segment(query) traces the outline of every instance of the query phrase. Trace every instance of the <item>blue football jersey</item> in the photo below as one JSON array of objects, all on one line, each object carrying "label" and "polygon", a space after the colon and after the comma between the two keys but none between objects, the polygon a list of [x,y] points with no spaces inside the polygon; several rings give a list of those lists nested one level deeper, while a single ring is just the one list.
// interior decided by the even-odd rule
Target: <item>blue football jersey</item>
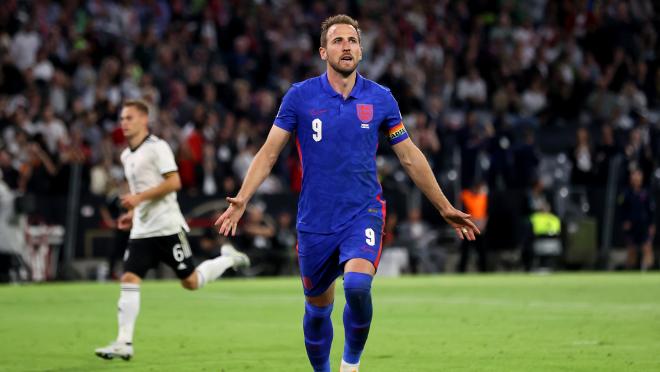
[{"label": "blue football jersey", "polygon": [[303,170],[302,187],[298,208],[297,226],[299,231],[328,234],[341,231],[361,214],[368,213],[384,217],[384,202],[381,197],[382,190],[377,177],[376,154],[380,129],[386,133],[392,146],[408,138],[397,103],[390,90],[357,74],[356,83],[348,98],[344,98],[331,87],[326,74],[299,83],[293,84],[284,97],[273,124],[289,132],[294,132]]}]

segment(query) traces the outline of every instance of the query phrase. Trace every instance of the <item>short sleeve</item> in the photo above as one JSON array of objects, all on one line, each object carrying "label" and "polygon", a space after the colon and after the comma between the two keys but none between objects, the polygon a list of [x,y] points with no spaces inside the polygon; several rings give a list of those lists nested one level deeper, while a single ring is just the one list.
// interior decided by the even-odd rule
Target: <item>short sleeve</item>
[{"label": "short sleeve", "polygon": [[168,144],[164,141],[160,141],[155,145],[156,151],[156,159],[155,161],[158,168],[160,174],[165,174],[179,170],[174,159],[174,155]]},{"label": "short sleeve", "polygon": [[394,145],[410,137],[409,136],[403,124],[402,117],[397,103],[392,94],[388,92],[386,104],[387,105],[386,114],[384,122],[384,129],[386,132],[390,145]]},{"label": "short sleeve", "polygon": [[288,91],[283,98],[278,112],[274,121],[274,125],[285,130],[289,132],[293,132],[297,127],[296,100],[297,92],[297,88],[293,85]]}]

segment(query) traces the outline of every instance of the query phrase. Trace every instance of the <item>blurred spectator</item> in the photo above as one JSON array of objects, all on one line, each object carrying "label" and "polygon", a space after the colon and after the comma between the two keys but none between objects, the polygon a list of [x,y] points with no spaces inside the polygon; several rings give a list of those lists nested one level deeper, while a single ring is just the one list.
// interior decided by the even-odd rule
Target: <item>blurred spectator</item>
[{"label": "blurred spectator", "polygon": [[62,120],[56,117],[55,116],[51,106],[47,105],[43,110],[41,120],[37,124],[38,131],[42,134],[47,146],[47,149],[50,154],[56,154],[61,147],[68,144],[68,131]]},{"label": "blurred spectator", "polygon": [[437,263],[433,263],[431,248],[431,244],[437,236],[437,232],[433,231],[430,224],[422,220],[421,210],[417,208],[413,208],[409,210],[407,219],[400,224],[397,235],[399,244],[408,247],[409,251],[412,273],[423,273],[438,272]]},{"label": "blurred spectator", "polygon": [[524,218],[522,222],[522,232],[523,232],[521,260],[525,271],[529,271],[533,268],[534,252],[534,243],[537,234],[533,219],[535,215],[546,215],[551,216],[552,210],[551,199],[541,180],[538,179],[533,182],[532,186],[527,193],[527,201],[524,207]]},{"label": "blurred spectator", "polygon": [[603,186],[607,181],[610,170],[610,165],[613,158],[620,153],[620,149],[615,140],[614,132],[612,127],[608,125],[604,125],[601,129],[601,137],[599,145],[596,148],[595,158],[596,176],[596,183]]},{"label": "blurred spectator", "polygon": [[529,88],[522,93],[520,102],[522,115],[527,118],[531,118],[536,116],[542,112],[547,106],[547,99],[545,90],[543,87],[541,77],[535,77]]},{"label": "blurred spectator", "polygon": [[[628,174],[632,173],[632,170],[638,169],[642,172],[644,180],[649,181],[652,174],[654,162],[651,148],[647,143],[645,145],[640,128],[633,128],[629,133],[628,141],[624,148],[624,152],[626,167]],[[648,182],[644,184],[648,186]]]},{"label": "blurred spectator", "polygon": [[474,241],[462,240],[460,249],[461,253],[457,269],[460,272],[466,272],[470,259],[470,253],[473,248],[477,254],[477,267],[480,272],[486,272],[488,269],[488,259],[484,236],[486,232],[486,227],[488,219],[487,206],[488,208],[488,191],[485,182],[480,181],[475,183],[471,189],[466,189],[461,192],[461,199],[465,212],[471,215],[474,222],[481,232]]},{"label": "blurred spectator", "polygon": [[457,97],[459,101],[465,103],[469,107],[474,108],[483,106],[485,104],[487,96],[487,91],[485,82],[481,77],[476,67],[469,67],[467,76],[462,77],[458,80],[457,87]]},{"label": "blurred spectator", "polygon": [[522,189],[530,187],[538,176],[537,172],[539,163],[540,161],[536,144],[535,135],[533,131],[528,129],[524,133],[523,143],[519,144],[514,150],[513,159],[514,157],[513,168],[516,173],[514,179],[513,186]]},{"label": "blurred spectator", "polygon": [[273,239],[276,235],[276,226],[271,216],[265,213],[265,205],[261,202],[255,202],[250,205],[246,212],[245,220],[241,227],[242,235],[241,237],[242,245],[251,257],[253,269],[257,270],[259,274],[272,275],[278,265],[281,258],[278,252],[273,249]]},{"label": "blurred spectator", "polygon": [[645,271],[651,268],[654,263],[654,254],[652,245],[656,230],[655,221],[655,203],[650,193],[643,185],[643,174],[640,170],[636,169],[630,172],[629,188],[627,189],[622,197],[621,208],[623,224],[622,226],[626,236],[627,256],[627,269],[633,269],[640,268]]},{"label": "blurred spectator", "polygon": [[117,269],[117,262],[122,260],[129,240],[130,230],[123,230],[118,227],[117,219],[126,211],[121,205],[120,196],[129,193],[128,182],[124,180],[114,180],[116,186],[110,189],[105,196],[105,203],[100,206],[100,213],[103,224],[107,227],[112,229],[112,245],[107,257],[108,263],[108,279],[117,280],[121,274]]},{"label": "blurred spectator", "polygon": [[[193,2],[82,0],[71,6],[61,2],[20,2],[3,17],[0,33],[0,144],[0,164],[9,185],[48,194],[66,194],[72,164],[81,165],[84,177],[83,192],[101,192],[109,168],[116,166],[116,154],[126,145],[116,119],[121,101],[139,96],[149,102],[151,130],[169,143],[178,156],[184,194],[222,195],[235,192],[259,146],[265,139],[280,101],[290,84],[312,76],[322,69],[316,57],[320,21],[339,10],[361,15],[363,58],[359,72],[392,89],[413,139],[430,159],[436,175],[461,168],[457,190],[470,188],[475,179],[487,177],[490,191],[531,186],[544,151],[569,153],[574,159],[574,183],[581,184],[595,173],[599,185],[605,185],[612,158],[620,152],[625,155],[623,173],[641,167],[647,186],[660,161],[660,142],[657,129],[660,104],[660,64],[658,59],[657,4],[648,0],[596,2],[544,1],[516,2],[440,1],[427,6],[418,1],[342,2],[335,8],[324,3],[289,0],[270,2]],[[258,192],[300,191],[301,168],[292,143]],[[580,127],[591,133],[601,132],[601,140],[571,148],[571,128]],[[389,172],[397,189],[404,190],[411,182],[395,169]],[[386,159],[393,156],[388,146],[380,146],[378,156]],[[400,217],[409,206],[398,200]],[[39,142],[45,157],[29,144]],[[553,131],[550,136],[538,135],[549,128]]]},{"label": "blurred spectator", "polygon": [[14,35],[11,46],[10,54],[12,59],[20,70],[24,71],[33,66],[36,60],[37,53],[42,41],[37,32],[35,31],[33,22],[27,21],[21,26],[19,31]]},{"label": "blurred spectator", "polygon": [[292,274],[292,268],[296,255],[295,251],[297,243],[297,237],[294,224],[294,220],[292,214],[288,212],[280,212],[277,217],[276,235],[274,235],[272,244],[273,248],[273,256],[271,260],[273,263],[274,269],[271,275]]},{"label": "blurred spectator", "polygon": [[594,156],[592,146],[590,142],[589,133],[587,129],[583,127],[579,127],[576,132],[576,144],[571,154],[571,159],[573,166],[571,176],[571,181],[573,185],[586,187],[591,185],[595,179],[593,178],[595,171]]}]

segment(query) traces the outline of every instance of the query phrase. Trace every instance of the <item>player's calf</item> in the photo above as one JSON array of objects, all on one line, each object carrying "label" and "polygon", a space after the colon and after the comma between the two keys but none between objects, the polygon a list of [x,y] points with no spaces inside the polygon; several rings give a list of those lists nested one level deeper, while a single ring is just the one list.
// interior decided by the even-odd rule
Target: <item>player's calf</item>
[{"label": "player's calf", "polygon": [[190,290],[202,288],[207,283],[217,279],[228,269],[232,267],[236,269],[250,266],[250,260],[247,255],[237,250],[229,244],[224,244],[221,248],[221,256],[202,262],[190,276],[182,281],[183,287]]},{"label": "player's calf", "polygon": [[330,366],[329,357],[333,336],[333,332],[331,316],[333,305],[331,304],[323,307],[315,306],[306,302],[305,307],[305,313],[303,321],[303,325],[305,345],[309,360],[315,372],[330,372]]},{"label": "player's calf", "polygon": [[371,291],[372,276],[368,274],[355,272],[347,272],[344,276],[344,288],[346,300],[343,317],[345,332],[345,344],[343,356],[342,365],[346,365],[347,371],[357,370],[360,359],[362,353],[368,337],[373,312],[372,308]]}]

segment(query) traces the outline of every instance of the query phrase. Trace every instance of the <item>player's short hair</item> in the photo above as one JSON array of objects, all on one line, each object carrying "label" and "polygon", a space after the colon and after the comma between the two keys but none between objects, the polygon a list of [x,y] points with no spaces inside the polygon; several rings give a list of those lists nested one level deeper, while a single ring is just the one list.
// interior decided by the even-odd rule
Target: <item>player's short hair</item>
[{"label": "player's short hair", "polygon": [[146,115],[149,115],[149,107],[147,103],[145,101],[137,99],[133,99],[131,100],[127,100],[123,103],[122,107],[132,107],[136,109]]},{"label": "player's short hair", "polygon": [[339,14],[328,18],[323,21],[321,27],[320,46],[325,48],[327,45],[327,33],[330,27],[337,24],[346,24],[354,27],[357,32],[358,36],[358,42],[362,41],[361,40],[361,31],[359,27],[358,21],[347,15]]}]

